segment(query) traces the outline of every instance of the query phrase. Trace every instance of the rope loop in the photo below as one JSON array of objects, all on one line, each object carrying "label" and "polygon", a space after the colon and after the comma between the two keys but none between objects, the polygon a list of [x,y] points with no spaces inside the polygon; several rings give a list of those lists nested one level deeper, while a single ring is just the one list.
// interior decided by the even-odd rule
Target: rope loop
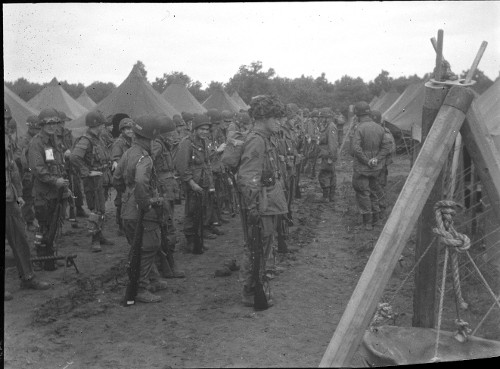
[{"label": "rope loop", "polygon": [[456,214],[456,208],[463,208],[462,205],[450,200],[442,200],[435,204],[434,208],[437,227],[433,228],[433,233],[439,236],[441,242],[448,246],[453,250],[461,253],[466,251],[471,247],[470,239],[464,234],[458,233],[453,226],[453,219]]}]

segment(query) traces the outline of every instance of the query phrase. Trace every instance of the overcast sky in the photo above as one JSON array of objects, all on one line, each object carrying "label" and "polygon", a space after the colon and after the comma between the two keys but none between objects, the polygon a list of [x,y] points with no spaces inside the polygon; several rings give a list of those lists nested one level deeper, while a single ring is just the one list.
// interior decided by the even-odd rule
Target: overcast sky
[{"label": "overcast sky", "polygon": [[86,86],[95,81],[112,82],[118,85],[124,80],[137,60],[141,60],[146,66],[148,80],[152,82],[166,72],[181,71],[207,86],[212,80],[226,83],[241,67],[255,61],[262,61],[264,69],[273,68],[278,76],[292,78],[303,75],[317,77],[323,72],[331,83],[345,75],[362,78],[366,82],[373,80],[384,68],[393,77],[424,74],[432,70],[435,62],[435,54],[429,41],[440,28],[444,30],[444,55],[457,75],[470,67],[482,41],[488,41],[488,46],[479,67],[493,81],[500,73],[500,1],[462,2],[430,2],[330,2],[283,3],[105,4],[3,4],[4,79],[11,82],[22,76],[32,82],[49,82],[53,77],[73,83],[81,82]]}]

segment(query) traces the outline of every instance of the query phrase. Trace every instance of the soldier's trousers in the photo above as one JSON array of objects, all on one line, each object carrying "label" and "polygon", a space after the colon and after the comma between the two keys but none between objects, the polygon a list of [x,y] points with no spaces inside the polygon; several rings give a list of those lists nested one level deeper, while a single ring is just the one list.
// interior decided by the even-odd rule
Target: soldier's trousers
[{"label": "soldier's trousers", "polygon": [[386,193],[385,188],[387,186],[388,176],[388,168],[386,164],[382,169],[378,178],[378,182],[381,189],[381,196],[379,199],[379,206],[382,211],[386,209],[387,205]]},{"label": "soldier's trousers", "polygon": [[79,208],[83,206],[83,198],[82,183],[80,178],[78,175],[72,174],[72,179],[73,187],[72,192],[73,190],[73,194],[76,198],[74,199],[76,208]]},{"label": "soldier's trousers", "polygon": [[200,207],[200,202],[199,195],[197,195],[189,187],[186,191],[185,209],[183,230],[184,234],[187,238],[189,237],[198,236],[198,231],[195,227],[195,222],[201,211],[203,218],[203,224],[205,228],[211,225],[212,213],[211,205],[209,206],[208,192],[209,191],[205,190],[203,196],[205,197],[203,201],[203,205]]},{"label": "soldier's trousers", "polygon": [[[149,284],[151,280],[158,278],[159,274],[155,264],[155,257],[161,247],[161,232],[158,224],[144,220],[143,223],[144,230],[141,251],[141,261],[139,281],[139,288],[146,288]],[[129,254],[129,263],[131,260],[133,243],[134,241],[137,223],[137,220],[123,219],[123,225],[125,234],[128,242],[131,247]]]},{"label": "soldier's trousers", "polygon": [[328,189],[329,187],[331,193],[335,193],[336,187],[336,176],[335,163],[329,164],[326,159],[322,158],[321,163],[320,170],[318,176],[319,183],[322,189]]},{"label": "soldier's trousers", "polygon": [[57,204],[57,199],[35,198],[35,216],[38,222],[39,228],[36,235],[41,235],[41,240],[40,244],[36,244],[35,249],[37,256],[54,256],[54,249],[47,249],[47,243],[48,233],[50,228],[50,224],[55,220],[53,219]]},{"label": "soldier's trousers", "polygon": [[163,210],[165,215],[165,219],[167,226],[167,235],[169,247],[169,252],[173,253],[175,249],[176,239],[174,221],[174,200],[164,200],[163,206]]},{"label": "soldier's trousers", "polygon": [[30,250],[25,228],[25,225],[18,204],[15,202],[6,202],[5,209],[5,231],[8,242],[13,252],[17,268],[20,278],[27,280],[31,279],[33,276],[33,272],[30,259]]},{"label": "soldier's trousers", "polygon": [[92,241],[97,241],[102,235],[102,227],[104,222],[105,208],[105,190],[103,186],[103,180],[101,176],[97,176],[93,177],[87,177],[83,178],[83,184],[88,207],[90,211],[101,216],[102,217],[97,217],[89,216],[89,230],[92,236]]},{"label": "soldier's trousers", "polygon": [[356,194],[357,203],[361,214],[380,213],[379,200],[383,194],[377,177],[380,175],[380,170],[367,174],[363,174],[355,172],[353,173],[352,184]]},{"label": "soldier's trousers", "polygon": [[120,230],[121,229],[123,225],[121,219],[122,198],[122,192],[117,190],[116,192],[116,196],[114,202],[114,204],[116,208],[116,222],[119,226]]},{"label": "soldier's trousers", "polygon": [[32,193],[33,187],[33,177],[30,175],[26,175],[23,177],[22,184],[23,187],[22,194],[25,203],[22,208],[22,215],[26,223],[33,223],[35,218],[34,207],[34,198]]},{"label": "soldier's trousers", "polygon": [[[271,216],[261,216],[262,224],[261,234],[262,236],[262,245],[264,254],[261,260],[260,270],[262,274],[266,269],[267,262],[275,255],[274,244],[275,235],[277,224],[277,218],[276,214]],[[255,290],[255,281],[253,273],[253,264],[252,251],[249,242],[245,242],[243,253],[241,260],[241,266],[239,278],[243,283],[243,293],[247,295],[253,295]],[[248,234],[251,235],[251,227],[248,227]]]}]

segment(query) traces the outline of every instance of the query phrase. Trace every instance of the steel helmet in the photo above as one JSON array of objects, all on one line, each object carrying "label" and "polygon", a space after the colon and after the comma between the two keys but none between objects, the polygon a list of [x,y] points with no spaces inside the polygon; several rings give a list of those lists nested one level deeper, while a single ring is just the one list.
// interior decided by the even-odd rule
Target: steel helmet
[{"label": "steel helmet", "polygon": [[[182,112],[181,114],[182,118],[186,123],[193,120],[193,114],[192,114],[188,112]],[[175,116],[174,117],[175,119]]]},{"label": "steel helmet", "polygon": [[61,120],[57,111],[53,108],[45,108],[39,113],[38,117],[39,125],[44,125],[49,122],[55,122],[57,123],[61,121]]},{"label": "steel helmet", "polygon": [[120,131],[125,128],[128,128],[132,129],[135,123],[131,118],[126,117],[121,120],[119,124],[119,129]]},{"label": "steel helmet", "polygon": [[204,114],[195,114],[193,119],[192,128],[193,131],[204,125],[208,125],[208,126],[212,125],[212,124],[208,115]]},{"label": "steel helmet", "polygon": [[180,115],[176,114],[173,117],[173,123],[175,127],[185,126],[185,122]]},{"label": "steel helmet", "polygon": [[254,97],[253,97],[250,103],[249,115],[254,119],[273,118],[280,118],[285,116],[285,107],[276,95],[259,95]]},{"label": "steel helmet", "polygon": [[224,121],[231,121],[233,118],[234,114],[227,110],[223,110],[225,111],[222,111],[222,117]]},{"label": "steel helmet", "polygon": [[[172,119],[165,115],[162,115],[157,117],[157,121],[159,128],[159,134],[162,134],[171,132],[175,130],[176,129],[176,125]],[[178,116],[177,114],[174,118]]]},{"label": "steel helmet", "polygon": [[382,122],[382,119],[381,112],[377,110],[372,110],[374,111],[371,111],[370,115],[373,121],[379,124],[383,123]]},{"label": "steel helmet", "polygon": [[132,129],[135,133],[137,135],[151,140],[155,138],[159,133],[158,118],[152,115],[144,115],[135,119],[135,123]]},{"label": "steel helmet", "polygon": [[370,108],[368,103],[364,101],[359,101],[361,102],[357,102],[354,106],[354,113],[356,116],[360,116],[367,115],[370,113]]},{"label": "steel helmet", "polygon": [[98,111],[93,111],[86,114],[85,122],[86,126],[91,127],[96,127],[100,125],[103,125],[107,123],[107,121],[102,112]]},{"label": "steel helmet", "polygon": [[220,112],[216,109],[214,108],[207,110],[207,116],[209,117],[210,121],[212,124],[221,122],[222,120],[222,116]]}]

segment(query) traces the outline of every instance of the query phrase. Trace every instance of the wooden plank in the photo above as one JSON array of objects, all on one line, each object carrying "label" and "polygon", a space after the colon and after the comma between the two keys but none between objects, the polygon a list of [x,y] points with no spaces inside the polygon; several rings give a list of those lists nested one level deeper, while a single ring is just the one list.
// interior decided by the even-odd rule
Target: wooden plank
[{"label": "wooden plank", "polygon": [[385,287],[403,250],[426,200],[449,153],[473,96],[471,90],[456,86],[451,88],[428,136],[386,223],[340,321],[320,363],[320,367],[343,367],[348,366],[361,341],[365,331],[369,324]]},{"label": "wooden plank", "polygon": [[500,224],[500,153],[498,153],[491,137],[488,132],[482,117],[476,105],[473,103],[467,114],[465,122],[460,131],[464,144],[474,163],[476,168],[476,172],[481,180],[483,192],[486,192],[497,220],[497,224]]},{"label": "wooden plank", "polygon": [[[415,262],[421,260],[415,271],[414,279],[415,283],[415,287],[413,293],[413,307],[412,326],[426,328],[434,328],[436,319],[435,315],[437,303],[436,299],[437,293],[438,263],[438,247],[432,247],[427,251],[428,246],[432,241],[434,237],[432,230],[434,223],[434,204],[442,199],[443,181],[443,170],[441,170],[427,199],[417,223],[415,253]],[[435,119],[449,89],[439,86],[426,86],[422,117],[422,142],[425,142]]]}]

